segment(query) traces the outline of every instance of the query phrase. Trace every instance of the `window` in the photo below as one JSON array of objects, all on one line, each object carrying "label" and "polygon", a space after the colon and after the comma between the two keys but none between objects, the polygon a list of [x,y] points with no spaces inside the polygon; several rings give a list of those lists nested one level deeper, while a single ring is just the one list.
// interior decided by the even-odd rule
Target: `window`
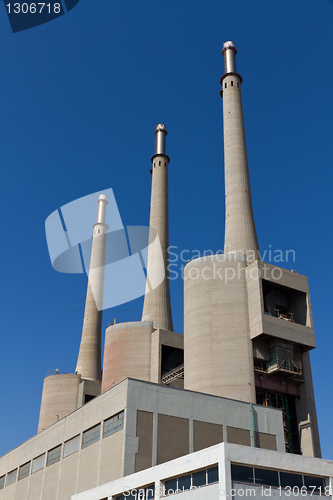
[{"label": "window", "polygon": [[252,467],[243,466],[241,465],[231,464],[231,472],[232,480],[236,482],[254,483],[253,471]]},{"label": "window", "polygon": [[209,484],[213,483],[218,482],[218,466],[216,466],[212,468],[207,470],[207,480],[208,484]]},{"label": "window", "polygon": [[237,86],[239,89],[239,83],[238,81]]},{"label": "window", "polygon": [[191,474],[184,476],[178,478],[178,489],[182,491],[184,491],[190,489],[191,485]]},{"label": "window", "polygon": [[231,86],[233,86],[233,81],[231,81]]},{"label": "window", "polygon": [[64,444],[64,458],[78,451],[79,450],[80,442],[80,435],[78,435],[73,438],[69,440],[67,440]]},{"label": "window", "polygon": [[101,424],[99,424],[89,429],[88,430],[83,432],[82,444],[82,448],[83,448],[87,447],[96,442],[99,441],[100,437],[101,428]]},{"label": "window", "polygon": [[227,88],[227,83],[225,83],[225,88]]},{"label": "window", "polygon": [[36,472],[41,469],[44,468],[45,462],[45,458],[46,454],[45,453],[37,457],[33,460],[32,467],[32,473]]},{"label": "window", "polygon": [[6,486],[8,486],[16,482],[17,474],[17,469],[14,470],[7,474],[6,482]]},{"label": "window", "polygon": [[303,485],[303,481],[302,476],[303,475],[284,472],[280,472],[280,479],[281,487],[283,488],[287,487],[287,486],[292,488],[296,486],[297,487],[301,488]]},{"label": "window", "polygon": [[19,471],[18,480],[20,480],[28,476],[29,476],[30,472],[31,463],[29,460],[29,462],[21,466],[20,465]]},{"label": "window", "polygon": [[296,491],[300,491],[302,487],[305,487],[308,495],[318,494],[320,495],[325,494],[325,478],[321,477],[310,476],[294,473],[260,468],[256,468],[235,464],[231,464],[231,469],[232,481],[243,483],[254,483],[258,485],[286,488],[291,489],[295,488]]},{"label": "window", "polygon": [[104,438],[124,428],[124,411],[121,412],[108,419],[104,421],[103,435],[103,439]]},{"label": "window", "polygon": [[61,455],[62,445],[60,445],[48,451],[47,457],[47,461],[46,465],[48,466],[51,465],[56,462],[60,461]]},{"label": "window", "polygon": [[206,484],[206,470],[204,470],[202,471],[196,472],[192,474],[192,482],[194,487],[198,487],[202,486]]},{"label": "window", "polygon": [[275,487],[279,487],[279,482],[278,471],[274,470],[263,469],[259,469],[255,468],[254,470],[255,474],[255,484],[263,485],[267,485]]},{"label": "window", "polygon": [[323,478],[304,475],[304,484],[311,495],[311,490],[313,493],[317,493],[321,494],[325,492],[325,482]]},{"label": "window", "polygon": [[159,161],[159,166],[161,166],[161,161]]},{"label": "window", "polygon": [[0,478],[0,490],[4,488],[5,480],[5,475],[1,477]]}]

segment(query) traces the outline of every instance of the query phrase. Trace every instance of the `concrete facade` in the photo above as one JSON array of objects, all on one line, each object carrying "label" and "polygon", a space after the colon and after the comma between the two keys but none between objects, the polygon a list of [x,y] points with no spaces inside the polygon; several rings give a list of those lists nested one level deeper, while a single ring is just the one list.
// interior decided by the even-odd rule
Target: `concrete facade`
[{"label": "concrete facade", "polygon": [[[165,153],[165,139],[167,132],[164,125],[158,125],[155,131],[156,137],[156,150],[155,154],[152,158],[152,182],[151,197],[150,220],[150,238],[148,252],[147,275],[147,282],[142,317],[142,321],[149,321],[153,322],[153,327],[173,331],[169,283],[168,259],[169,235],[168,202],[168,170],[169,158]],[[159,264],[161,250],[164,264],[164,269],[161,270]],[[159,239],[160,246],[153,243],[156,232]],[[161,283],[160,274],[163,271],[165,278]],[[153,286],[155,281],[160,284],[156,287]]]},{"label": "concrete facade", "polygon": [[81,377],[77,374],[57,374],[45,378],[43,388],[38,428],[38,433],[60,420],[77,409],[78,394]]},{"label": "concrete facade", "polygon": [[[126,498],[147,498],[143,493],[147,487],[154,488],[154,499],[166,498],[184,500],[228,500],[234,498],[238,500],[249,497],[261,499],[268,497],[287,499],[304,497],[332,499],[333,473],[333,461],[297,456],[233,444],[224,442],[197,452],[137,473],[90,490],[73,496],[71,500],[113,500]],[[269,477],[264,481],[242,482],[234,479],[234,466],[244,466],[255,471],[254,478],[262,471],[271,472],[279,478],[280,486],[269,484]],[[292,481],[295,477],[303,479],[312,478],[323,482],[322,496],[313,491],[313,487],[303,486],[302,495],[300,487],[294,488]],[[196,473],[212,470],[213,467],[217,467],[218,475],[210,480],[207,473],[206,483],[199,486],[194,485]],[[176,494],[174,489],[167,489],[171,481],[173,486],[175,479],[185,477],[191,479],[191,486],[181,487]],[[290,485],[281,482],[283,474],[290,476]]]},{"label": "concrete facade", "polygon": [[246,144],[241,92],[242,77],[236,73],[235,55],[237,51],[234,45],[227,42],[224,47],[222,52],[225,58],[225,73],[221,79],[223,102],[223,124],[224,146],[225,176],[225,241],[224,252],[243,253],[247,254],[247,261],[251,262],[260,259],[259,249],[253,213]]},{"label": "concrete facade", "polygon": [[106,330],[104,354],[103,370],[102,393],[127,378],[133,378],[141,380],[150,381],[151,345],[151,339],[153,331],[153,326],[152,322],[130,322],[128,323],[122,323],[109,326]]},{"label": "concrete facade", "polygon": [[184,277],[184,329],[185,375],[184,388],[230,398],[255,404],[255,390],[253,361],[251,341],[249,335],[249,326],[246,279],[246,265],[245,254],[229,254],[212,256],[196,259],[186,265]]},{"label": "concrete facade", "polygon": [[[258,447],[266,439],[266,446],[280,451],[284,449],[282,418],[281,411],[254,405],[255,418],[252,425],[249,404],[151,383],[127,379],[49,427],[0,459],[0,479],[5,476],[5,486],[0,491],[0,500],[69,500],[72,495],[181,456],[185,453],[192,453],[197,449],[221,442],[234,441],[243,435],[244,443],[250,445],[252,441],[251,433],[255,433],[255,443]],[[28,476],[6,485],[7,478],[15,470],[18,475],[28,463]]]}]

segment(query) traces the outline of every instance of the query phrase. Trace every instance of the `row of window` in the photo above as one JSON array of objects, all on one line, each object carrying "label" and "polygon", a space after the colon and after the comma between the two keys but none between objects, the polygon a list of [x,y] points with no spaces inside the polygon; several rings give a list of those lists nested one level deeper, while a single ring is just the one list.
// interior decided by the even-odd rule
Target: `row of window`
[{"label": "row of window", "polygon": [[210,468],[198,471],[165,481],[165,495],[170,495],[194,488],[195,488],[218,482],[218,465]]},{"label": "row of window", "polygon": [[[8,473],[0,478],[0,490],[16,482],[16,480],[20,480],[26,477],[31,473],[34,473],[44,468],[46,458],[46,467],[60,461],[63,447],[63,458],[64,458],[80,450],[81,435],[80,434],[66,441],[63,446],[62,444],[56,447],[28,462]],[[120,430],[124,427],[124,410],[104,421],[103,430],[103,439],[114,433]],[[102,426],[101,422],[93,427],[83,432],[82,437],[82,449],[100,440]]]},{"label": "row of window", "polygon": [[300,474],[280,471],[276,470],[263,469],[233,464],[231,466],[231,474],[233,482],[246,483],[268,486],[295,489],[305,488],[311,493],[324,494],[325,490],[325,479],[322,477],[311,476]]},{"label": "row of window", "polygon": [[[218,482],[218,465],[212,467],[184,475],[164,481],[164,489],[163,494],[166,496],[192,489]],[[152,485],[142,487],[133,489],[125,492],[121,495],[116,497],[116,500],[134,499],[137,500],[151,500],[155,498],[155,486]]]},{"label": "row of window", "polygon": [[[155,161],[153,165],[155,168],[156,164]],[[161,161],[159,161],[159,166],[161,166]],[[167,163],[166,165],[166,161],[164,164],[164,167],[166,167]]]}]

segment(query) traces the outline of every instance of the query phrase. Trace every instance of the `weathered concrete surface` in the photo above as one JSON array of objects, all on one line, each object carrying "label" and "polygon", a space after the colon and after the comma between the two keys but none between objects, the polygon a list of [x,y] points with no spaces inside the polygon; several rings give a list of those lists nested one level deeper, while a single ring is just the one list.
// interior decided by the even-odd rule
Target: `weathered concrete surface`
[{"label": "weathered concrete surface", "polygon": [[76,374],[58,374],[46,377],[44,381],[38,428],[38,433],[47,428],[70,413],[77,409],[78,392],[81,379],[80,375]]},{"label": "weathered concrete surface", "polygon": [[151,361],[151,339],[153,331],[153,326],[152,322],[131,322],[127,323],[121,323],[109,326],[106,330],[103,367],[102,392],[104,392],[115,385],[127,378],[132,378],[149,381],[151,371],[150,367]]},{"label": "weathered concrete surface", "polygon": [[[169,236],[168,205],[168,172],[169,156],[162,154],[155,154],[152,160],[152,184],[151,197],[150,220],[150,226],[153,230],[150,234],[150,240],[155,238],[156,232],[158,236],[160,244],[149,242],[147,270],[147,283],[142,317],[142,321],[152,321],[155,328],[159,328],[173,331],[169,284],[168,258]],[[158,286],[154,288],[154,283],[161,281],[161,271],[165,276],[163,280]],[[160,264],[161,256],[161,250],[164,265],[162,269]],[[158,130],[159,125],[155,132],[158,135],[166,133]],[[160,148],[163,153],[165,148]]]},{"label": "weathered concrete surface", "polygon": [[222,81],[223,101],[224,154],[225,166],[225,201],[226,205],[225,216],[225,253],[234,252],[247,254],[247,261],[251,262],[260,259],[259,249],[253,213],[249,175],[242,104],[240,85],[242,80],[238,74],[225,75]]},{"label": "weathered concrete surface", "polygon": [[[194,392],[171,388],[149,382],[127,379],[52,425],[9,453],[0,458],[0,477],[36,458],[45,454],[42,468],[36,472],[30,473],[28,477],[16,482],[0,491],[0,500],[70,500],[71,495],[134,473],[136,465],[136,458],[139,452],[141,465],[149,466],[156,464],[158,459],[164,460],[162,447],[166,444],[168,430],[181,419],[187,432],[182,436],[182,449],[191,454],[194,450],[194,439],[195,435],[194,422],[203,422],[221,425],[223,429],[220,434],[221,439],[228,440],[227,427],[251,432],[250,405],[245,403]],[[256,414],[255,431],[264,434],[268,434],[275,440],[278,450],[282,451],[284,447],[282,416],[281,411],[254,404]],[[124,428],[107,437],[103,438],[104,421],[124,410]],[[82,449],[82,433],[98,424],[102,424],[100,440]],[[69,456],[64,457],[64,443],[79,435],[79,449]],[[52,465],[46,465],[47,452],[58,446],[62,447],[60,460]],[[170,436],[166,458],[173,458],[179,454],[179,444]],[[140,421],[140,412],[150,413],[154,416]],[[205,436],[200,436],[200,445],[205,447]],[[139,443],[148,435],[150,443]],[[212,442],[207,434],[207,446]]]},{"label": "weathered concrete surface", "polygon": [[193,260],[185,267],[184,284],[184,311],[185,389],[192,390],[248,402],[255,403],[254,371],[252,349],[249,333],[249,327],[246,280],[246,263],[245,256],[241,254],[211,256]]}]

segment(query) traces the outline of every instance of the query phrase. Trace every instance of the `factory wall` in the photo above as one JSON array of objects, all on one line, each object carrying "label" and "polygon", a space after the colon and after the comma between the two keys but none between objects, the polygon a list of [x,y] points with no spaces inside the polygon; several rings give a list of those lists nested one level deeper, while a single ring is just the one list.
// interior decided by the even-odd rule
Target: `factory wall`
[{"label": "factory wall", "polygon": [[151,383],[127,379],[49,427],[0,459],[0,483],[4,480],[4,487],[0,491],[0,500],[69,500],[72,495],[161,463],[192,453],[200,448],[224,441],[244,444],[250,447],[254,433],[254,444],[280,451],[284,449],[283,429],[281,411],[254,405],[254,418],[251,426],[251,410],[249,404]]}]

